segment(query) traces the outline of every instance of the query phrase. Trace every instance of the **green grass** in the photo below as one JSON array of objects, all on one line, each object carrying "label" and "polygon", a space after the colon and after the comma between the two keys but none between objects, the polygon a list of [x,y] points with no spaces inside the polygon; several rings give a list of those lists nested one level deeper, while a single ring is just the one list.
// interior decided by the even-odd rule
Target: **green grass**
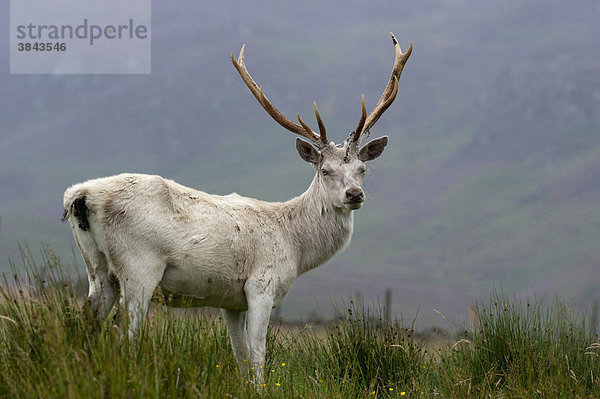
[{"label": "green grass", "polygon": [[452,389],[453,396],[463,396],[468,393],[480,397],[495,393],[500,397],[561,397],[570,398],[596,396],[600,393],[597,377],[600,370],[598,336],[592,337],[583,314],[574,311],[557,300],[547,304],[542,299],[516,300],[508,301],[505,295],[495,293],[488,306],[479,306],[477,312],[479,320],[472,334],[472,339],[465,339],[456,344],[458,349],[453,351],[447,360],[450,370],[460,369],[464,376]]},{"label": "green grass", "polygon": [[138,338],[133,341],[122,335],[111,319],[98,325],[86,311],[77,273],[64,266],[47,249],[43,267],[36,268],[25,255],[25,272],[8,275],[0,287],[0,397],[65,398],[167,398],[176,397],[227,398],[276,398],[445,397],[462,398],[599,397],[600,346],[587,328],[585,316],[556,301],[549,303],[540,299],[517,301],[495,293],[488,304],[477,309],[478,323],[459,338],[433,342],[415,334],[412,329],[381,320],[379,311],[350,304],[324,329],[307,327],[295,332],[276,324],[272,325],[268,334],[265,385],[258,391],[253,383],[238,375],[224,323],[217,317],[205,314],[183,317],[170,309],[159,306],[144,325]]}]

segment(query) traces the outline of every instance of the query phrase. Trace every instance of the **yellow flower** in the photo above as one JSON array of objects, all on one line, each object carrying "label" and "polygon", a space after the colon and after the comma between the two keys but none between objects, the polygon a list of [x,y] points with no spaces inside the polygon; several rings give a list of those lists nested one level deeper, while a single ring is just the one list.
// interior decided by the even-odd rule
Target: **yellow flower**
[{"label": "yellow flower", "polygon": [[389,388],[389,391],[393,391],[394,389],[393,388]]},{"label": "yellow flower", "polygon": [[266,387],[267,385],[268,384],[264,383],[260,385],[263,387]]},{"label": "yellow flower", "polygon": [[281,387],[281,384],[277,382],[276,384],[275,382],[275,386],[279,387],[280,385]]},{"label": "yellow flower", "polygon": [[375,395],[376,393],[377,392],[373,391],[372,390],[371,395]]},{"label": "yellow flower", "polygon": [[217,363],[216,368],[219,368],[221,366],[218,364]]},{"label": "yellow flower", "polygon": [[406,392],[403,391],[399,394],[402,396],[406,395]]},{"label": "yellow flower", "polygon": [[282,368],[283,367],[287,366],[286,365],[285,361],[284,363],[281,363]]},{"label": "yellow flower", "polygon": [[274,373],[276,371],[273,369],[271,369],[271,372]]}]

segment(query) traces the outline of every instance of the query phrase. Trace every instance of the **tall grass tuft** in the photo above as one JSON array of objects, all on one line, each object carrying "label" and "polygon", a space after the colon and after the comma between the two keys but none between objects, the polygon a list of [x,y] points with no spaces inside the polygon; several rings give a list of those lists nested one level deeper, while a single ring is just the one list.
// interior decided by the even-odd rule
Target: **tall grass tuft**
[{"label": "tall grass tuft", "polygon": [[426,361],[424,345],[415,339],[413,329],[404,328],[396,321],[384,321],[382,309],[366,307],[350,302],[345,313],[338,312],[337,322],[326,327],[322,335],[307,335],[298,346],[300,356],[296,360],[303,362],[308,370],[315,370],[314,379],[331,384],[349,392],[359,392],[363,395],[373,397],[397,396],[413,390],[415,378]]},{"label": "tall grass tuft", "polygon": [[346,315],[339,318],[339,323],[333,327],[327,337],[327,347],[334,362],[334,371],[340,381],[349,380],[355,381],[365,390],[379,394],[388,394],[400,390],[407,390],[425,362],[423,346],[415,340],[413,328],[403,328],[397,321],[386,321],[382,319],[383,309],[375,309],[358,306],[351,302]]},{"label": "tall grass tuft", "polygon": [[600,373],[600,353],[596,337],[591,335],[586,325],[585,315],[565,305],[556,299],[548,303],[542,299],[508,300],[504,294],[494,293],[489,304],[477,308],[478,323],[472,332],[472,339],[463,339],[457,342],[448,360],[452,363],[454,375],[461,377],[456,386],[469,387],[472,392],[476,386],[479,394],[534,393],[543,397],[582,397],[591,393],[598,395],[600,388],[598,377]]}]

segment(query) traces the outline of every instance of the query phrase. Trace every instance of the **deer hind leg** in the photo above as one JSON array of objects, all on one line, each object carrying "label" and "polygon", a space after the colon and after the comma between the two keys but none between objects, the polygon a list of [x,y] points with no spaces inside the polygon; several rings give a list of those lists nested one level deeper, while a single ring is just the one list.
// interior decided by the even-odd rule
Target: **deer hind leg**
[{"label": "deer hind leg", "polygon": [[243,377],[247,377],[249,368],[249,357],[248,336],[246,326],[246,311],[235,311],[222,309],[222,314],[230,335],[230,339],[234,354],[239,367],[239,370]]},{"label": "deer hind leg", "polygon": [[89,286],[88,293],[88,304],[94,316],[100,321],[104,320],[108,315],[116,300],[117,294],[118,282],[114,274],[110,273],[107,259],[103,252],[101,252],[90,232],[74,229],[76,242],[84,259],[86,266]]},{"label": "deer hind leg", "polygon": [[119,283],[115,275],[109,272],[108,266],[105,257],[99,252],[99,260],[94,273],[88,273],[89,288],[88,299],[91,309],[96,318],[101,321],[106,319],[116,300]]},{"label": "deer hind leg", "polygon": [[145,317],[154,291],[158,285],[162,278],[165,268],[163,261],[148,252],[146,256],[141,256],[129,257],[123,261],[119,261],[116,269],[120,286],[120,304],[122,309],[126,311],[128,331],[131,339],[135,336]]}]

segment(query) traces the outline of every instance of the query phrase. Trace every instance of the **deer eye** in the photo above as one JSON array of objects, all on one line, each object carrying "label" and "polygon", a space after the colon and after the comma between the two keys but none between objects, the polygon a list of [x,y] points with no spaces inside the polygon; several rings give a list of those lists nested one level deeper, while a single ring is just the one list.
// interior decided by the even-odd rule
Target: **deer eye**
[{"label": "deer eye", "polygon": [[330,174],[329,170],[328,170],[324,168],[321,169],[321,174],[324,176],[326,176]]}]

